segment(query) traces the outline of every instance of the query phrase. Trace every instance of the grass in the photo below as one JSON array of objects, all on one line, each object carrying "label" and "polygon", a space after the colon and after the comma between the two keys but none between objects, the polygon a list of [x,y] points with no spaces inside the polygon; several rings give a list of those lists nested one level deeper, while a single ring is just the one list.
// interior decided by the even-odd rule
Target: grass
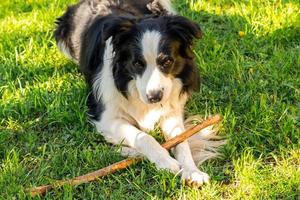
[{"label": "grass", "polygon": [[[221,134],[228,136],[228,144],[221,150],[223,157],[206,163],[199,168],[209,173],[212,179],[210,184],[198,189],[191,189],[181,184],[179,178],[165,171],[159,171],[150,163],[146,161],[130,168],[95,182],[74,187],[64,187],[49,192],[44,199],[220,199],[300,199],[300,14],[300,3],[295,0],[264,1],[260,0],[239,1],[233,0],[211,1],[189,0],[176,0],[176,6],[180,13],[198,22],[206,34],[204,38],[196,44],[195,51],[202,76],[202,89],[194,95],[187,107],[188,113],[205,115],[219,113],[225,117]],[[85,113],[86,90],[83,78],[74,64],[59,53],[52,37],[55,18],[61,15],[68,4],[75,1],[61,0],[48,1],[44,0],[2,0],[0,4],[0,162],[0,199],[27,199],[25,188],[49,183],[54,180],[73,177],[108,165],[122,159],[116,148],[108,145],[87,121]]]}]

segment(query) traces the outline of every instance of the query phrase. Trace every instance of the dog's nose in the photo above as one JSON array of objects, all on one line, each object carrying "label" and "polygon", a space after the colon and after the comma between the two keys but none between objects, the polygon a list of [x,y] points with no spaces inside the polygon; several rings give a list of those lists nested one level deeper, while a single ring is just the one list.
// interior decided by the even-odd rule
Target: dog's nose
[{"label": "dog's nose", "polygon": [[162,90],[158,90],[156,91],[150,91],[147,95],[148,101],[151,103],[156,103],[162,100],[163,94]]}]

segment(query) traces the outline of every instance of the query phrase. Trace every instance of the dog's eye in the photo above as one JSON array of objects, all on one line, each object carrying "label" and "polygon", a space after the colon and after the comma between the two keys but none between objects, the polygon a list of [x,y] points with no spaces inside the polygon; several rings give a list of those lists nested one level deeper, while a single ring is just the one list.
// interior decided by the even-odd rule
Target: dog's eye
[{"label": "dog's eye", "polygon": [[135,68],[135,69],[140,70],[144,69],[145,65],[143,61],[141,60],[136,60],[133,64]]},{"label": "dog's eye", "polygon": [[171,59],[167,59],[163,64],[164,67],[169,67],[173,64],[173,60]]},{"label": "dog's eye", "polygon": [[166,59],[162,62],[162,63],[160,67],[161,67],[161,70],[165,71],[169,69],[172,65],[174,61],[172,58],[168,58]]}]

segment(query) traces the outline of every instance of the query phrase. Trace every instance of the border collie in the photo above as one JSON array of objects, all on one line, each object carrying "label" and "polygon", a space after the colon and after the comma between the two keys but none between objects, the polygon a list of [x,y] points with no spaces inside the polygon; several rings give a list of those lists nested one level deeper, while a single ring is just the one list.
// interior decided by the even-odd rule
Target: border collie
[{"label": "border collie", "polygon": [[64,14],[57,21],[57,27],[54,33],[59,49],[78,64],[81,71],[85,77],[89,90],[88,99],[89,117],[92,122],[109,143],[124,145],[123,153],[130,155],[140,154],[146,157],[160,169],[166,169],[176,173],[181,173],[182,179],[193,185],[197,186],[209,181],[209,176],[198,169],[197,164],[216,155],[216,148],[224,142],[207,140],[216,137],[214,128],[207,129],[200,134],[176,146],[173,150],[175,160],[148,132],[158,124],[167,140],[185,131],[184,116],[184,106],[194,90],[198,91],[200,83],[200,76],[194,58],[192,47],[193,41],[200,38],[202,34],[200,27],[189,19],[177,15],[169,0],[82,0],[75,5],[70,6]]}]

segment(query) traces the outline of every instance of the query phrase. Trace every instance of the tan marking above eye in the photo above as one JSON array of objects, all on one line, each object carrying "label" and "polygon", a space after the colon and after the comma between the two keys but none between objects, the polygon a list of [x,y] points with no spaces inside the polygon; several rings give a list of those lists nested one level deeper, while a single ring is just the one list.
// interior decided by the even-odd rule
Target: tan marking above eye
[{"label": "tan marking above eye", "polygon": [[173,63],[174,62],[173,58],[167,55],[165,55],[162,53],[161,52],[157,58],[157,64],[164,68],[166,68],[170,67]]}]

